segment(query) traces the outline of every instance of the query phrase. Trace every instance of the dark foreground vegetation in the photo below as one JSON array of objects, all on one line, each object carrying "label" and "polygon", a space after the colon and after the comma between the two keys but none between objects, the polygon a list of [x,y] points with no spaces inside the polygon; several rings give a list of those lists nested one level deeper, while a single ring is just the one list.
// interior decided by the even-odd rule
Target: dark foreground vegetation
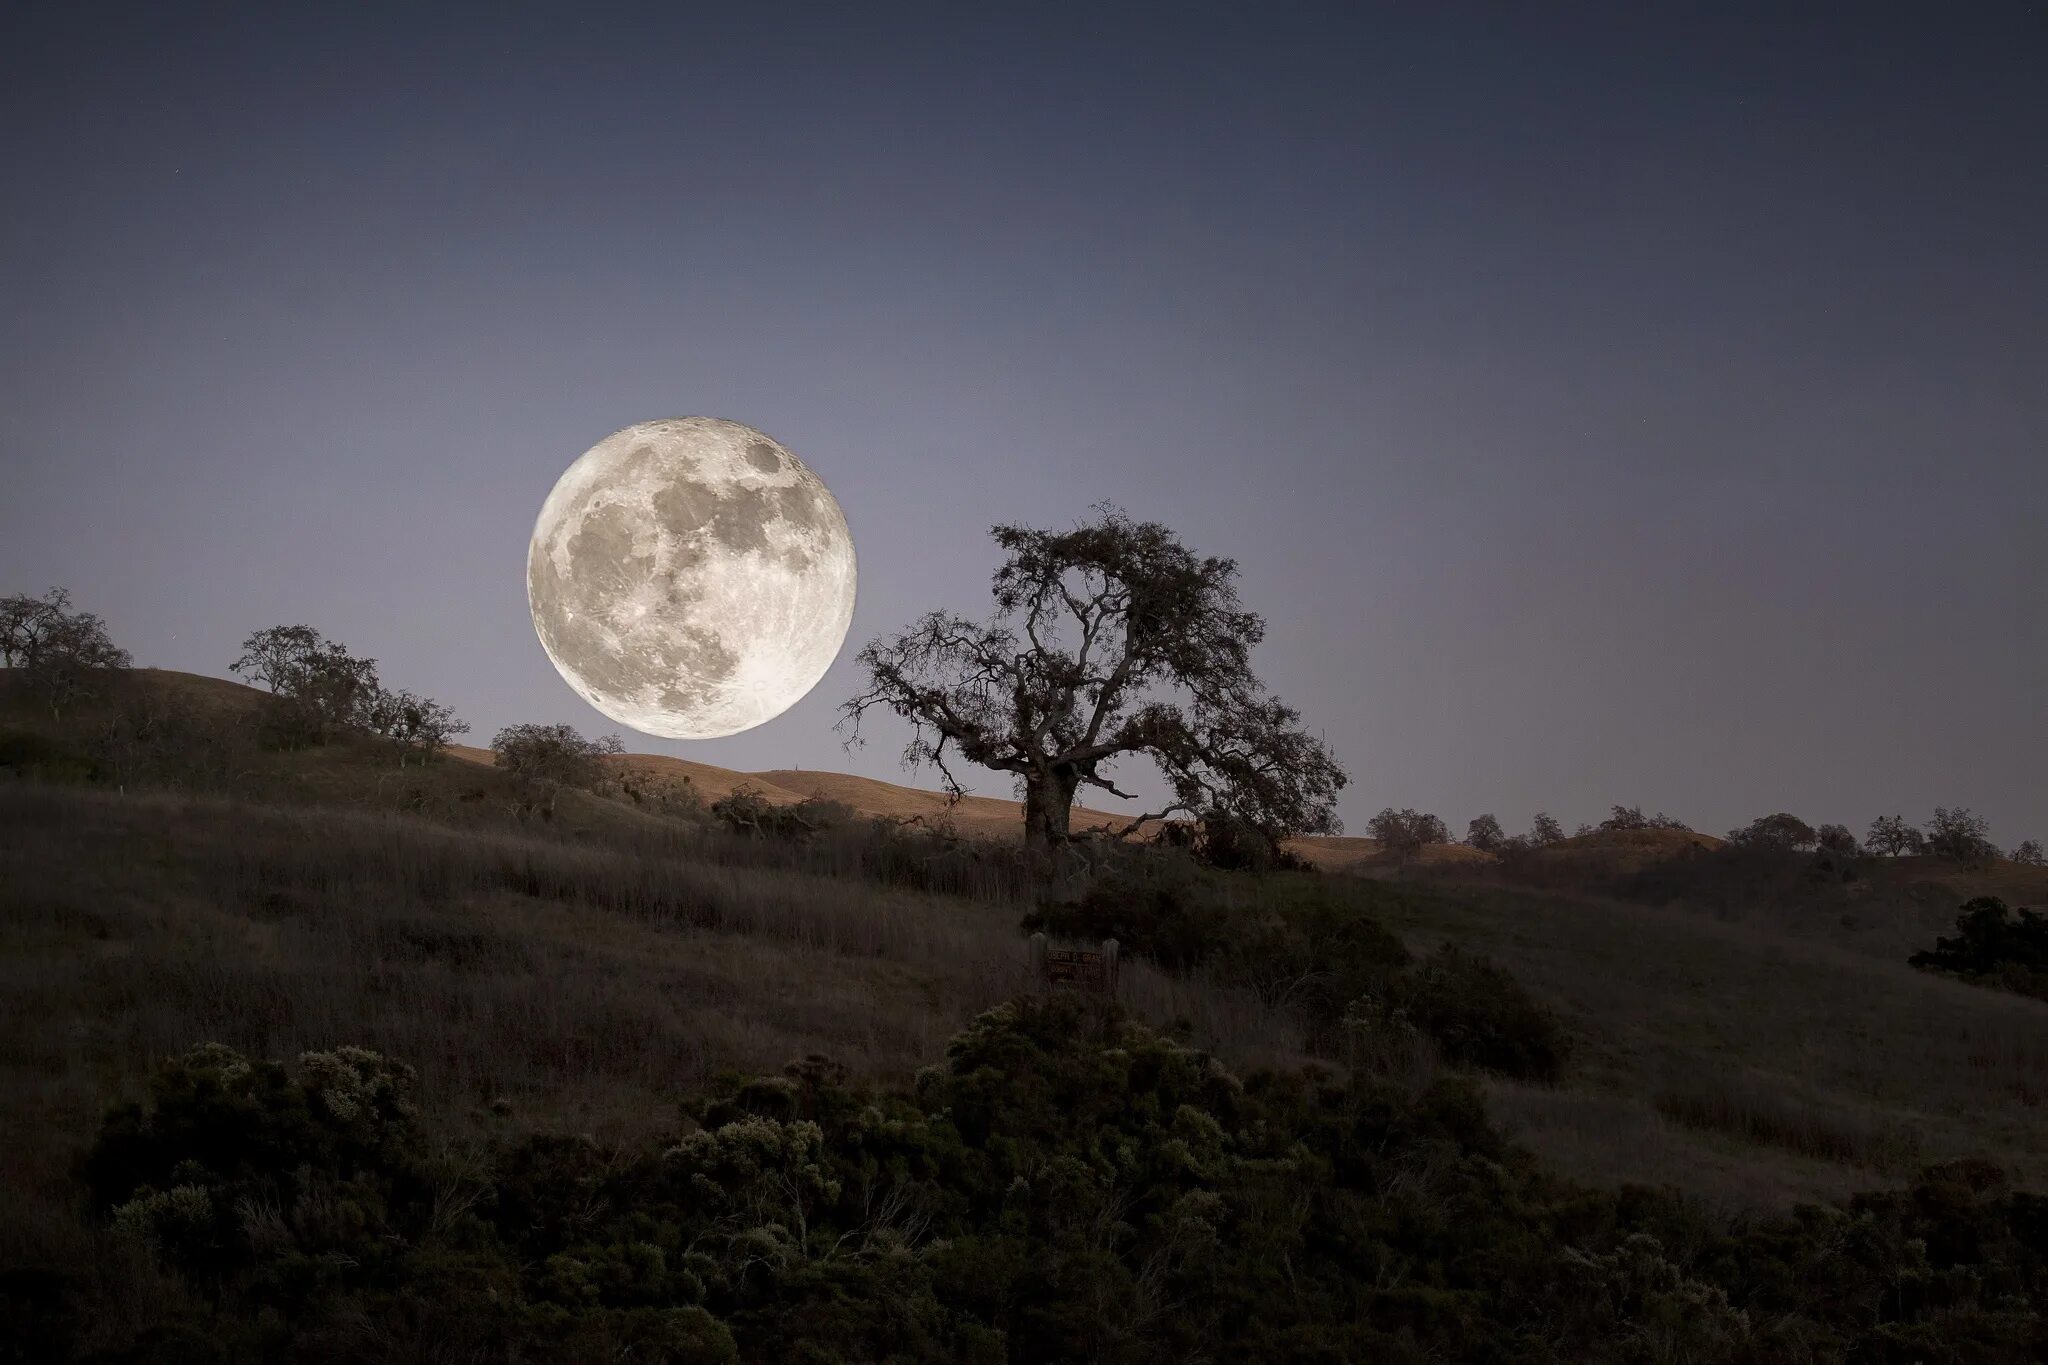
[{"label": "dark foreground vegetation", "polygon": [[3,1282],[17,1359],[179,1360],[1350,1361],[1980,1361],[2036,1359],[2048,1346],[2048,1199],[2003,1189],[1994,1169],[1968,1162],[1927,1170],[1906,1189],[1756,1222],[1717,1226],[1672,1197],[1638,1189],[1592,1194],[1543,1177],[1491,1127],[1472,1084],[1450,1075],[1413,1087],[1368,1067],[1235,1077],[1212,1058],[1101,1008],[1027,998],[982,1015],[907,1090],[867,1090],[819,1057],[685,1101],[672,1136],[630,1148],[547,1135],[448,1149],[420,1129],[406,1066],[360,1048],[306,1053],[291,1068],[202,1046],[157,1072],[148,1103],[111,1114],[82,1171],[108,1260],[91,1268],[12,1270]]},{"label": "dark foreground vegetation", "polygon": [[[1178,854],[1120,865],[1027,913],[1057,934],[1126,936],[1131,1010],[1018,989],[1018,913],[994,881],[977,902],[918,899],[907,845],[863,865],[847,840],[647,833],[592,847],[561,829],[505,835],[403,817],[98,795],[14,783],[0,811],[73,879],[0,888],[28,943],[82,929],[78,974],[20,996],[7,1052],[28,1048],[67,992],[103,991],[106,1020],[167,1061],[114,1075],[135,1098],[80,1126],[69,1172],[11,1164],[10,1189],[39,1181],[40,1225],[0,1226],[0,1359],[120,1361],[2026,1361],[2048,1350],[2048,1204],[1983,1161],[1948,1161],[1853,1199],[1731,1219],[1669,1189],[1584,1185],[1552,1174],[1490,1119],[1482,1079],[1570,1066],[1569,1033],[1507,974],[1461,949],[1415,954],[1379,922],[1454,915],[1441,892],[1325,877],[1204,873]],[[914,969],[967,1023],[913,1075],[897,1068],[916,1043],[878,1038],[832,1002],[845,962],[873,962],[877,983]],[[728,944],[789,945],[808,975],[791,983],[693,967]],[[765,1038],[717,1034],[717,1017],[771,1001],[782,984],[807,1012]],[[1729,1128],[1756,1113],[1692,1093],[1666,1097],[1676,1121]],[[133,953],[187,931],[207,961],[128,975]],[[1273,1064],[1225,1064],[1193,1034],[1237,1047],[1262,1028],[1294,1051]],[[776,1075],[704,1069],[706,1047],[804,1058]],[[134,831],[118,866],[86,872],[96,822]],[[579,1089],[632,1111],[600,1125],[551,1105]],[[967,855],[934,843],[931,874],[963,886]],[[235,944],[258,929],[291,954],[268,964]],[[1812,1125],[1779,1125],[1756,1139],[1815,1149]],[[872,1016],[901,1024],[921,1007],[885,997]],[[606,955],[608,924],[644,932]],[[814,1054],[850,1051],[857,1071]]]},{"label": "dark foreground vegetation", "polygon": [[2024,907],[2015,914],[1997,897],[1978,897],[1963,905],[1956,920],[1956,935],[1938,939],[1934,948],[1914,954],[1909,961],[1916,967],[1954,974],[1973,983],[1998,987],[2048,1001],[2048,917]]}]

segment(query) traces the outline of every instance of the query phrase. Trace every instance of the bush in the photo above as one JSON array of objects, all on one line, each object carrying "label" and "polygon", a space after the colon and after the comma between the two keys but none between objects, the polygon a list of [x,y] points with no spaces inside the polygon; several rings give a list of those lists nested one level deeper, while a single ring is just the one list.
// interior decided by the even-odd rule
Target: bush
[{"label": "bush", "polygon": [[48,781],[81,782],[92,780],[97,772],[91,755],[43,734],[30,730],[0,729],[0,775]]},{"label": "bush", "polygon": [[1223,871],[1313,871],[1312,866],[1277,842],[1267,832],[1251,822],[1223,812],[1211,812],[1196,820],[1168,821],[1159,827],[1158,841],[1163,846],[1185,850],[1203,865]]},{"label": "bush", "polygon": [[1433,1040],[1446,1060],[1518,1079],[1544,1081],[1558,1080],[1570,1053],[1569,1040],[1558,1018],[1533,998],[1510,974],[1485,958],[1446,944],[1408,973],[1393,979],[1382,1008],[1405,1016]]},{"label": "bush", "polygon": [[2022,907],[2014,917],[2004,902],[1996,897],[1978,897],[1963,904],[1958,915],[1956,936],[1938,938],[1934,949],[1917,952],[1908,959],[1911,966],[1955,974],[1972,981],[1996,986],[2048,1000],[2048,917]]},{"label": "bush", "polygon": [[623,753],[623,746],[616,735],[590,741],[571,725],[521,724],[500,729],[491,742],[497,766],[510,774],[516,791],[514,810],[521,817],[536,813],[551,818],[562,788],[594,789],[605,780],[604,759]]},{"label": "bush", "polygon": [[1555,1079],[1569,1055],[1569,1040],[1559,1021],[1503,970],[1486,960],[1446,947],[1418,966],[1404,945],[1365,909],[1377,899],[1427,899],[1426,895],[1383,883],[1324,883],[1320,878],[1261,878],[1248,905],[1232,898],[1243,884],[1164,866],[1149,869],[1150,876],[1117,875],[1096,881],[1077,901],[1040,907],[1024,920],[1025,929],[1078,940],[1117,939],[1121,950],[1179,971],[1198,970],[1219,983],[1250,988],[1271,1006],[1291,1008],[1304,1020],[1311,1049],[1328,1055],[1338,1048],[1346,1019],[1401,1020],[1423,1031],[1453,1063],[1526,1079]]},{"label": "bush", "polygon": [[145,689],[138,689],[96,725],[89,742],[96,777],[113,783],[213,789],[226,786],[236,762],[248,754],[251,743],[231,718],[211,714]]},{"label": "bush", "polygon": [[822,830],[849,826],[857,822],[856,813],[844,805],[815,796],[793,803],[772,803],[754,788],[742,786],[709,806],[710,815],[732,832],[746,836],[801,844]]},{"label": "bush", "polygon": [[[1543,1176],[1489,1124],[1477,1088],[1456,1076],[1409,1083],[1317,1071],[1234,1076],[1210,1058],[1105,1010],[1057,999],[1013,1002],[976,1018],[909,1090],[861,1090],[816,1057],[764,1078],[734,1077],[685,1105],[686,1131],[650,1146],[607,1148],[586,1138],[532,1136],[443,1160],[419,1139],[404,1067],[352,1048],[307,1055],[294,1070],[203,1047],[158,1076],[150,1103],[113,1114],[88,1160],[96,1207],[116,1236],[189,1290],[181,1304],[93,1351],[94,1359],[265,1359],[1017,1362],[1189,1360],[1852,1360],[1997,1361],[2037,1358],[2048,1301],[2048,1199],[2012,1192],[1981,1162],[1929,1168],[1909,1188],[1746,1223],[1718,1224],[1666,1193],[1578,1190]],[[12,1341],[43,1361],[85,1358],[86,1324],[133,1322],[91,1301],[89,1283],[0,1270]]]},{"label": "bush", "polygon": [[455,717],[450,707],[403,690],[392,692],[379,688],[367,707],[366,728],[396,749],[403,769],[414,757],[424,761],[434,758],[447,748],[456,735],[467,733],[470,726]]}]

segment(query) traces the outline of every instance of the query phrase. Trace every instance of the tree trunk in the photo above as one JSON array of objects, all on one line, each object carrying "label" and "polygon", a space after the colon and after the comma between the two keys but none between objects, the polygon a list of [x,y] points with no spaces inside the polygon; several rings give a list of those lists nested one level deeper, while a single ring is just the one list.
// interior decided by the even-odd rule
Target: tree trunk
[{"label": "tree trunk", "polygon": [[1029,774],[1026,779],[1025,832],[1027,847],[1048,848],[1068,841],[1073,797],[1079,783],[1079,774],[1071,769],[1055,768],[1047,772]]}]

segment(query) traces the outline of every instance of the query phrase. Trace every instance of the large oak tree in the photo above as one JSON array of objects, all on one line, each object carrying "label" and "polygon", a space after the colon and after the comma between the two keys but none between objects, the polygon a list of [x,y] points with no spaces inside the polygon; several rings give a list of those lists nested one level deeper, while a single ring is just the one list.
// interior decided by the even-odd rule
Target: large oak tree
[{"label": "large oak tree", "polygon": [[1041,847],[1067,840],[1076,791],[1090,785],[1129,799],[1108,777],[1108,765],[1124,756],[1145,755],[1162,771],[1173,794],[1161,809],[1138,816],[1117,832],[1124,835],[1174,815],[1243,822],[1275,841],[1288,834],[1335,832],[1334,799],[1347,780],[1321,741],[1298,729],[1298,713],[1268,693],[1251,670],[1250,653],[1263,637],[1263,621],[1238,603],[1235,561],[1194,555],[1164,525],[1134,522],[1114,507],[1101,506],[1092,521],[1061,532],[999,524],[991,533],[1007,557],[993,576],[994,613],[983,623],[936,610],[896,636],[873,640],[858,656],[868,675],[865,689],[841,708],[857,743],[861,719],[878,706],[911,722],[906,765],[933,764],[956,795],[963,791],[948,763],[953,756],[1015,777],[1023,789],[1027,842]]}]

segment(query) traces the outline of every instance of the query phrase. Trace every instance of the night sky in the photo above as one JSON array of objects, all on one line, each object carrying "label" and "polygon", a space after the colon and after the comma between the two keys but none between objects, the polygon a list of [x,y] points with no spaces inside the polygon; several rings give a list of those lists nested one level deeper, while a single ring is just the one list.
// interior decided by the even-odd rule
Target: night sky
[{"label": "night sky", "polygon": [[1714,832],[1775,809],[1849,824],[1960,803],[1987,815],[2002,847],[2048,829],[2048,5],[1156,6],[1117,19],[1035,5],[1006,20],[870,6],[435,7],[14,4],[0,24],[0,593],[67,585],[144,664],[222,675],[252,628],[302,620],[380,660],[385,681],[450,701],[483,743],[504,723],[562,720],[609,732],[549,666],[527,617],[523,559],[538,505],[572,458],[630,421],[700,412],[761,426],[808,461],[845,506],[861,554],[861,599],[842,659],[804,703],[745,736],[689,745],[626,735],[630,746],[739,768],[832,767],[901,780],[895,731],[848,756],[831,727],[860,643],[937,605],[983,612],[995,521],[1066,524],[1105,498],[1242,564],[1244,599],[1270,621],[1262,670],[1354,775],[1342,812],[1355,828],[1386,803],[1523,827],[1540,806],[1571,824],[1638,801]]}]

